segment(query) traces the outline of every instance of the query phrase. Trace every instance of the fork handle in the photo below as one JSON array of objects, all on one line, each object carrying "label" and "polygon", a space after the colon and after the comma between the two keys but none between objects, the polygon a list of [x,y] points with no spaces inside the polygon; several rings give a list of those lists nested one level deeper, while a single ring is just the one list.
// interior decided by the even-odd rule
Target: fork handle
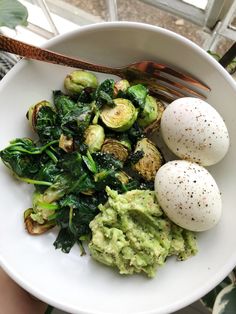
[{"label": "fork handle", "polygon": [[104,73],[117,75],[119,77],[121,73],[120,70],[116,68],[112,68],[91,63],[75,58],[69,57],[62,54],[28,44],[15,39],[10,38],[6,36],[0,34],[0,50],[7,52],[16,54],[22,57],[26,57],[27,58],[46,62],[56,64],[87,70]]}]

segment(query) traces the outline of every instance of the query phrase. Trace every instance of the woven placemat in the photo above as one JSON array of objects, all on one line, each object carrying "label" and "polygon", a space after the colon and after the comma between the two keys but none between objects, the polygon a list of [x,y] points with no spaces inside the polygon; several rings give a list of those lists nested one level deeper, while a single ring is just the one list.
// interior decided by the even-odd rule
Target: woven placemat
[{"label": "woven placemat", "polygon": [[0,81],[6,73],[16,64],[19,59],[18,57],[14,55],[9,53],[3,52],[0,51]]}]

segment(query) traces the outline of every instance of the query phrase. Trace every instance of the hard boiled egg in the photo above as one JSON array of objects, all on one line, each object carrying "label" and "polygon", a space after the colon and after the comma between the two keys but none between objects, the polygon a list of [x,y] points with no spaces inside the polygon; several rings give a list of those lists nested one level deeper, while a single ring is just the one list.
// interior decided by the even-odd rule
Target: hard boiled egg
[{"label": "hard boiled egg", "polygon": [[206,169],[198,164],[183,160],[169,161],[165,164],[157,171],[155,179],[155,189],[158,201],[161,207],[170,220],[176,224],[186,229],[194,231],[204,231],[209,229],[216,225],[220,219],[222,211],[222,205],[221,196],[217,185],[214,179]]},{"label": "hard boiled egg", "polygon": [[184,97],[173,101],[165,110],[162,116],[161,125],[161,133],[165,143],[172,152],[180,158],[183,159],[199,163],[200,165],[207,166],[215,164],[221,160],[227,153],[229,146],[229,135],[225,124],[219,113],[210,105],[201,99],[189,97]]}]

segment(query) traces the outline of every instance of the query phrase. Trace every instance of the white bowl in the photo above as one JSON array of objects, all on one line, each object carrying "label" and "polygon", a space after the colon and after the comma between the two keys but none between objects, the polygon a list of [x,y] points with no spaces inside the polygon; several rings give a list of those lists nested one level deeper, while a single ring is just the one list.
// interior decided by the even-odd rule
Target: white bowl
[{"label": "white bowl", "polygon": [[[148,279],[142,276],[127,277],[119,275],[114,270],[94,262],[89,255],[81,257],[77,246],[68,255],[54,249],[52,244],[56,236],[54,231],[38,237],[29,236],[24,229],[22,212],[31,205],[31,188],[14,180],[1,163],[0,168],[1,201],[0,206],[0,264],[14,280],[35,296],[52,305],[72,313],[107,314],[144,314],[170,313],[190,304],[205,294],[224,278],[236,264],[236,232],[235,223],[236,219],[235,202],[236,154],[236,132],[235,113],[236,85],[230,76],[214,59],[192,42],[172,32],[156,27],[138,23],[118,22],[100,24],[83,27],[71,33],[54,38],[47,43],[48,48],[74,56],[78,56],[86,60],[112,66],[119,66],[138,60],[158,60],[183,69],[203,81],[212,88],[207,100],[224,118],[231,137],[231,148],[223,161],[209,169],[216,180],[222,193],[223,205],[223,216],[219,224],[210,231],[198,234],[199,250],[198,255],[184,262],[179,262],[172,258],[159,270],[155,279]],[[0,149],[4,148],[12,138],[31,135],[25,116],[28,107],[42,99],[51,99],[51,91],[61,88],[64,77],[71,69],[39,62],[23,60],[9,72],[0,85]],[[102,79],[106,76],[98,75]]]}]

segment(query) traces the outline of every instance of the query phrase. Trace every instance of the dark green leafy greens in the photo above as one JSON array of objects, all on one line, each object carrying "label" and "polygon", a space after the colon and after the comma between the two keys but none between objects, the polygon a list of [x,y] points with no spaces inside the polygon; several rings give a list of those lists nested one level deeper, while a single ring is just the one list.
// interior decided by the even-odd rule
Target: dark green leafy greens
[{"label": "dark green leafy greens", "polygon": [[[143,131],[136,122],[125,132],[116,132],[108,128],[100,122],[99,117],[100,112],[104,106],[113,107],[115,95],[114,90],[115,83],[113,79],[107,79],[96,88],[87,86],[78,94],[68,95],[58,90],[53,92],[53,104],[43,101],[30,108],[27,114],[30,123],[38,137],[36,141],[26,138],[18,138],[10,142],[9,146],[0,151],[0,156],[3,162],[19,180],[35,185],[35,191],[33,195],[32,208],[26,210],[25,218],[30,225],[38,227],[37,233],[42,225],[46,231],[48,226],[59,226],[59,233],[54,244],[55,248],[59,248],[64,252],[68,253],[75,243],[79,244],[84,253],[83,242],[90,237],[90,231],[89,224],[98,212],[98,205],[106,202],[107,196],[104,190],[107,186],[119,192],[124,192],[134,189],[148,189],[153,188],[153,183],[147,182],[137,174],[130,171],[131,166],[143,157],[143,151],[134,152],[137,141],[144,137]],[[104,128],[106,138],[113,138],[123,143],[130,153],[126,161],[121,161],[112,153],[99,151],[91,153],[85,142],[85,131],[92,124],[99,124]],[[139,84],[129,87],[127,91],[122,92],[122,96],[132,101],[136,107],[143,109],[148,91],[144,86]],[[63,138],[72,143],[71,149],[67,150],[61,143]]]}]

